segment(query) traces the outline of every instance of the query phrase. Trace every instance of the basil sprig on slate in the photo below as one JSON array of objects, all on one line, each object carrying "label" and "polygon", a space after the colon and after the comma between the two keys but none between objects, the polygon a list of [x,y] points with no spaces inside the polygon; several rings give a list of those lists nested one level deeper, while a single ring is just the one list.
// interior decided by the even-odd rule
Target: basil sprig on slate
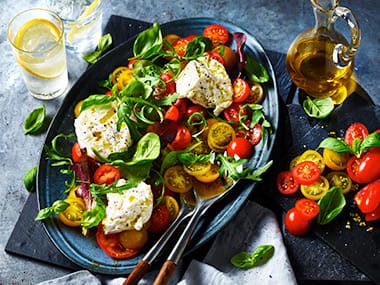
[{"label": "basil sprig on slate", "polygon": [[230,261],[235,266],[244,269],[248,269],[253,267],[259,265],[266,263],[273,255],[274,253],[274,249],[273,245],[264,245],[257,248],[256,248],[251,257],[248,253],[244,252],[239,253],[232,257]]},{"label": "basil sprig on slate", "polygon": [[61,200],[56,200],[51,207],[48,207],[40,210],[35,220],[40,220],[45,219],[52,215],[54,213],[56,213],[57,214],[62,212],[65,211],[70,204]]},{"label": "basil sprig on slate", "polygon": [[107,34],[105,35],[99,39],[98,47],[96,51],[90,52],[83,56],[83,59],[87,61],[88,63],[93,64],[100,59],[100,58],[109,48],[112,44],[112,38],[110,34]]},{"label": "basil sprig on slate", "polygon": [[341,189],[338,187],[332,187],[319,201],[318,203],[320,207],[320,210],[317,217],[317,222],[322,225],[324,225],[332,221],[343,209],[346,204],[346,201]]},{"label": "basil sprig on slate", "polygon": [[24,123],[24,128],[25,128],[23,132],[30,134],[37,132],[43,126],[46,116],[46,110],[44,105],[41,105],[41,106],[35,109],[29,114]]},{"label": "basil sprig on slate", "polygon": [[29,192],[33,192],[35,190],[36,186],[36,182],[37,166],[35,166],[28,170],[24,176],[23,181],[24,179],[24,184],[26,188]]},{"label": "basil sprig on slate", "polygon": [[308,96],[306,100],[303,103],[303,107],[305,111],[310,117],[314,117],[320,119],[324,118],[331,114],[334,108],[334,104],[332,99],[330,97],[326,98],[316,99],[313,100]]},{"label": "basil sprig on slate", "polygon": [[327,148],[336,152],[341,153],[346,153],[348,152],[353,154],[357,157],[360,157],[363,151],[369,150],[373,147],[377,147],[380,146],[380,133],[375,133],[367,135],[362,141],[360,138],[356,138],[353,143],[352,147],[343,140],[330,137],[323,140],[317,148]]}]

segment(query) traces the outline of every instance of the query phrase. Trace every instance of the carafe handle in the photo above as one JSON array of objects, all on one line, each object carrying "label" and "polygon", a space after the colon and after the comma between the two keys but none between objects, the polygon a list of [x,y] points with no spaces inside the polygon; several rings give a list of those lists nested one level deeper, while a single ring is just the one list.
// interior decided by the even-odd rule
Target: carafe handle
[{"label": "carafe handle", "polygon": [[348,65],[357,51],[360,43],[361,35],[359,25],[355,16],[348,8],[342,7],[337,7],[333,13],[332,22],[335,22],[338,17],[340,17],[344,19],[350,27],[352,36],[351,41],[348,47],[342,44],[338,44],[335,48],[333,54],[333,59],[335,64],[340,67],[344,67]]}]

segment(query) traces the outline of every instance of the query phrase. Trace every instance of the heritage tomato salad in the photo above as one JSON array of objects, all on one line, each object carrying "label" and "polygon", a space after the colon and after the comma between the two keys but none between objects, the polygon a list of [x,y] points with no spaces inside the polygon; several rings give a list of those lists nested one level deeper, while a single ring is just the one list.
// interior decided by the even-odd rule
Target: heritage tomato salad
[{"label": "heritage tomato salad", "polygon": [[[57,212],[61,221],[67,226],[82,227],[83,234],[89,235],[89,229],[95,228],[98,245],[110,256],[121,259],[133,256],[157,233],[164,231],[176,218],[180,210],[179,195],[196,189],[195,185],[203,185],[210,189],[217,185],[224,185],[224,179],[243,179],[260,180],[258,175],[270,167],[271,162],[259,169],[244,167],[255,151],[255,145],[263,141],[265,136],[272,131],[261,104],[265,96],[263,86],[269,77],[264,67],[252,58],[244,55],[245,34],[234,35],[238,49],[237,54],[228,45],[232,40],[226,28],[220,25],[212,25],[205,28],[203,35],[182,36],[173,34],[162,37],[160,27],[156,22],[152,28],[141,33],[136,39],[133,49],[134,57],[116,67],[106,80],[99,82],[105,93],[92,95],[75,105],[75,135],[59,134],[51,143],[51,148],[45,146],[46,155],[53,161],[52,166],[66,166],[61,172],[72,175],[72,182],[67,184],[68,199],[55,201],[52,206],[41,210],[37,219],[43,219]],[[57,146],[59,140],[72,140],[72,155],[66,156]],[[238,74],[237,78],[232,78],[230,74]]]}]

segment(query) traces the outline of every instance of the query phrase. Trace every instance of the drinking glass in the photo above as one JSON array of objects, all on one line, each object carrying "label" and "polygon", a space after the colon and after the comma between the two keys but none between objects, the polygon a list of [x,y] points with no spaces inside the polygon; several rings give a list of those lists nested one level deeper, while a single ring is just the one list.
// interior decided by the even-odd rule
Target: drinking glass
[{"label": "drinking glass", "polygon": [[68,76],[67,71],[65,47],[63,39],[64,29],[63,23],[57,14],[46,9],[38,8],[34,8],[22,12],[16,15],[11,21],[7,31],[8,39],[12,45],[15,57],[21,68],[23,77],[27,88],[33,97],[38,99],[45,100],[53,99],[63,94],[68,84]]}]

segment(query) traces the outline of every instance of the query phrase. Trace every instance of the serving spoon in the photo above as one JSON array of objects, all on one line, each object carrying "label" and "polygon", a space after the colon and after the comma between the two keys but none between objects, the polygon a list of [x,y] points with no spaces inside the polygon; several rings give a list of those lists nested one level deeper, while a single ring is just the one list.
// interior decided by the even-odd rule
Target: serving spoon
[{"label": "serving spoon", "polygon": [[177,217],[170,226],[156,243],[140,261],[129,275],[127,279],[124,281],[123,285],[133,285],[138,283],[141,279],[149,270],[153,262],[162,250],[170,238],[177,228],[184,220],[193,215],[195,206],[194,205],[194,201],[187,196],[181,195],[180,199],[181,203],[181,209]]}]

